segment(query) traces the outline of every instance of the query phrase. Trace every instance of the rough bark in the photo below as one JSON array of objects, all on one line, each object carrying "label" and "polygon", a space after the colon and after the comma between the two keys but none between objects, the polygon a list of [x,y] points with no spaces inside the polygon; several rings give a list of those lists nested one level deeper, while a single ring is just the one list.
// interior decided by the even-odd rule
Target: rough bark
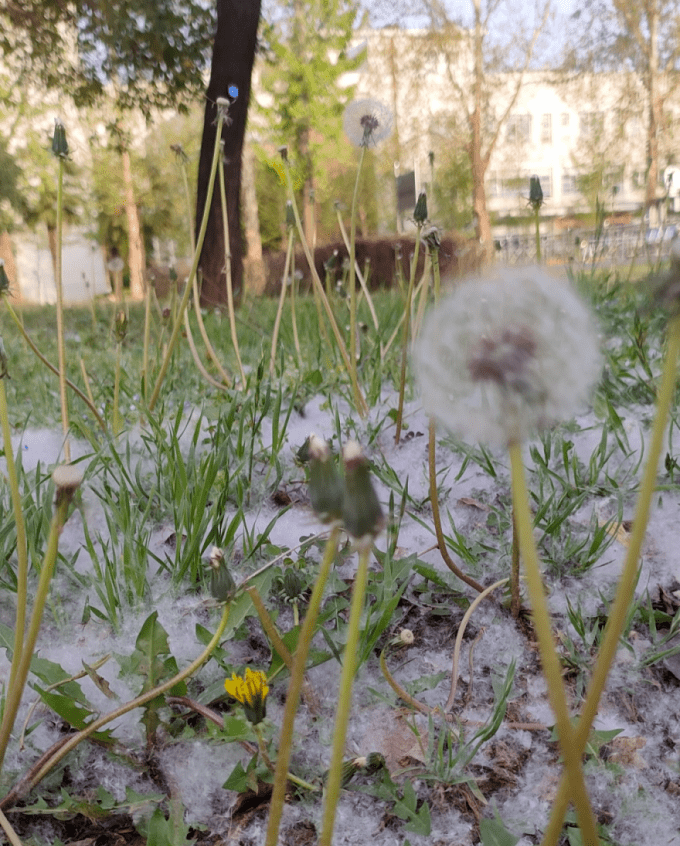
[{"label": "rough bark", "polygon": [[[222,137],[224,144],[224,173],[229,231],[232,285],[237,301],[243,286],[243,242],[240,217],[241,160],[251,86],[251,77],[257,41],[257,32],[260,15],[260,0],[217,0],[217,26],[214,44],[210,80],[206,95],[206,104],[198,176],[196,228],[198,234],[206,201],[210,169],[216,134],[216,98],[229,96],[229,86],[238,86],[238,96],[229,109],[230,124],[223,126]],[[225,263],[225,249],[219,185],[216,181],[199,267],[202,275],[201,302],[207,306],[224,305],[227,301]]]},{"label": "rough bark", "polygon": [[243,188],[243,200],[244,222],[246,245],[245,270],[244,274],[246,290],[255,295],[261,295],[264,291],[266,281],[259,224],[258,202],[256,193],[254,159],[251,146],[246,139],[242,158],[243,174],[242,184]]},{"label": "rough bark", "polygon": [[130,155],[128,149],[124,148],[121,153],[125,194],[125,209],[128,226],[128,263],[130,274],[130,297],[134,300],[144,300],[144,252],[142,243],[140,221],[134,193],[134,185],[132,177]]}]

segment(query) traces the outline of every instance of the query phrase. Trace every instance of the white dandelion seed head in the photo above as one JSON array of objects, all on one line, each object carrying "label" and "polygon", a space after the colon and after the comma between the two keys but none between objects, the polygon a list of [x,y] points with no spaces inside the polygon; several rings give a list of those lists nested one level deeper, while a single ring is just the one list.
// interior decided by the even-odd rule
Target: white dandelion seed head
[{"label": "white dandelion seed head", "polygon": [[351,144],[356,147],[375,145],[384,140],[392,133],[393,117],[390,109],[381,102],[371,98],[351,101],[345,109],[343,117],[343,125],[344,131]]},{"label": "white dandelion seed head", "polygon": [[538,267],[496,269],[483,278],[466,280],[428,316],[415,351],[415,366],[425,410],[450,430],[473,442],[503,447],[563,419],[570,419],[587,398],[601,371],[601,358],[596,325],[590,311],[568,284]]}]

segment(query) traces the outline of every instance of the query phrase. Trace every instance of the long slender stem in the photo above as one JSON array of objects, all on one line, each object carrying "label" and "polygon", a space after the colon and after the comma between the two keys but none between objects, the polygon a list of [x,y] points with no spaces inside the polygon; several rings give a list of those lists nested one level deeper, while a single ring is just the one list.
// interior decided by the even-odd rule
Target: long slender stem
[{"label": "long slender stem", "polygon": [[292,228],[289,228],[288,239],[282,283],[278,306],[272,334],[269,372],[272,378],[275,372],[275,362],[276,350],[287,285],[288,280],[293,243],[294,233]]},{"label": "long slender stem", "polygon": [[[576,730],[574,742],[578,750],[584,750],[598,708],[600,699],[624,629],[630,603],[634,593],[643,539],[646,531],[664,438],[665,426],[675,393],[676,374],[680,352],[680,316],[675,316],[669,323],[667,352],[657,402],[657,409],[630,538],[621,576],[610,612],[586,697]],[[560,783],[548,828],[544,834],[543,846],[554,846],[557,842],[569,801],[569,786],[564,776]]]},{"label": "long slender stem", "polygon": [[[201,311],[197,277],[194,276],[192,288],[195,313],[198,327],[209,357],[218,371],[225,385],[231,386],[231,378],[222,365],[207,334]],[[191,209],[191,201],[187,171],[185,162],[181,159],[180,166],[183,182],[186,203],[189,238],[192,250],[196,250],[193,219]],[[207,372],[201,365],[199,369],[204,377]],[[215,381],[208,377],[211,384],[216,385]],[[193,357],[198,361],[198,353]]]},{"label": "long slender stem", "polygon": [[[61,371],[55,366],[43,355],[27,333],[20,319],[6,297],[5,303],[9,313],[19,330],[22,336],[33,352],[46,367],[59,377]],[[94,416],[103,431],[106,432],[107,428],[103,418],[94,405],[82,391],[74,384],[70,380],[66,379],[66,384],[88,407]]]},{"label": "long slender stem", "polygon": [[119,340],[116,344],[115,370],[114,377],[113,419],[112,430],[115,438],[120,432],[119,396],[120,389],[121,367],[122,344]]},{"label": "long slender stem", "polygon": [[12,444],[4,379],[0,377],[0,422],[2,426],[5,459],[7,468],[7,474],[15,521],[17,561],[17,611],[16,615],[14,647],[8,687],[11,691],[15,687],[17,674],[23,651],[27,604],[28,551],[24,517],[21,502],[21,497]]},{"label": "long slender stem", "polygon": [[[151,690],[144,693],[91,723],[84,729],[75,734],[55,752],[33,776],[27,789],[31,789],[37,784],[71,751],[83,740],[110,722],[161,695],[185,679],[194,674],[209,657],[217,645],[227,625],[230,606],[226,604],[219,625],[213,637],[201,654],[182,671],[169,680]],[[18,794],[9,793],[0,803],[0,808],[6,809],[8,800],[14,802],[18,800]]]},{"label": "long slender stem", "polygon": [[459,626],[454,647],[454,651],[452,665],[452,674],[450,692],[445,707],[446,712],[450,711],[454,704],[457,687],[458,677],[458,670],[460,654],[464,632],[471,617],[478,605],[490,594],[497,588],[508,582],[507,578],[498,581],[491,585],[483,591],[475,598],[466,611]]},{"label": "long slender stem", "polygon": [[0,809],[0,825],[5,833],[11,845],[12,846],[22,846],[22,842],[5,816]]},{"label": "long slender stem", "polygon": [[191,269],[174,323],[173,330],[169,339],[162,364],[148,406],[150,413],[154,409],[159,397],[161,387],[168,369],[173,352],[178,341],[183,323],[181,318],[186,308],[196,274],[208,223],[214,190],[214,185],[217,172],[221,149],[221,137],[224,115],[222,111],[218,109],[218,118],[213,156],[202,220]]},{"label": "long slender stem", "polygon": [[65,522],[70,500],[63,496],[56,506],[51,523],[47,544],[28,630],[26,634],[18,665],[14,674],[14,684],[8,689],[0,732],[0,769],[1,771],[4,758],[21,700],[39,631],[57,556],[59,536]]},{"label": "long slender stem", "polygon": [[243,388],[245,389],[246,378],[241,359],[235,320],[232,277],[231,270],[231,257],[229,237],[229,229],[225,186],[224,181],[224,165],[223,156],[220,155],[218,163],[222,217],[225,248],[225,262],[227,293],[227,300],[232,342],[237,360]]},{"label": "long slender stem", "polygon": [[509,445],[511,469],[513,508],[518,529],[520,547],[525,565],[525,575],[532,608],[534,625],[538,641],[540,655],[548,688],[548,696],[554,715],[569,788],[576,808],[578,822],[582,833],[584,846],[598,846],[597,826],[585,785],[581,762],[581,754],[575,744],[575,733],[571,724],[566,694],[563,683],[559,660],[554,643],[547,601],[544,591],[537,552],[533,536],[533,528],[520,445],[516,440]]},{"label": "long slender stem", "polygon": [[68,401],[66,391],[66,364],[63,319],[62,255],[63,203],[63,179],[64,159],[60,155],[58,161],[57,217],[55,284],[57,301],[56,307],[60,397],[62,424],[64,436],[64,455],[66,462],[70,462],[71,458],[69,431],[70,426],[69,419]]},{"label": "long slender stem", "polygon": [[[306,239],[295,200],[293,185],[288,162],[284,160],[284,168],[286,176],[289,198],[291,200],[297,228],[300,239],[309,267],[315,289],[327,315],[330,325],[347,372],[350,373],[350,363],[348,353],[316,269],[315,263]],[[353,386],[355,405],[361,417],[365,417],[368,413],[368,408],[365,400],[356,382]]]},{"label": "long slender stem", "polygon": [[420,244],[420,237],[422,225],[418,223],[414,255],[412,261],[404,311],[404,317],[402,337],[401,365],[398,406],[396,421],[395,444],[399,444],[401,435],[403,415],[404,398],[408,353],[408,347],[410,323],[410,316]]},{"label": "long slender stem", "polygon": [[147,286],[145,298],[145,313],[143,343],[143,362],[142,366],[143,392],[144,400],[148,401],[149,381],[149,354],[150,338],[152,286],[149,282]]},{"label": "long slender stem", "polygon": [[428,462],[429,472],[429,487],[430,501],[437,544],[444,563],[457,577],[480,593],[485,590],[484,586],[458,568],[448,552],[442,527],[436,480],[436,464],[435,460],[436,438],[436,422],[430,418],[429,427]]},{"label": "long slender stem", "polygon": [[288,771],[294,738],[294,724],[304,680],[305,666],[326,582],[337,551],[340,533],[340,527],[334,527],[327,542],[317,578],[313,588],[306,616],[303,622],[294,659],[281,725],[273,792],[271,799],[265,846],[276,846],[285,799],[286,781],[289,777]]},{"label": "long slender stem", "polygon": [[350,311],[350,340],[349,344],[350,360],[350,377],[353,390],[356,396],[358,388],[358,380],[356,350],[356,313],[357,307],[355,266],[356,262],[356,216],[358,192],[361,172],[367,146],[362,145],[358,165],[352,201],[350,223],[349,278],[348,283],[349,287]]},{"label": "long slender stem", "polygon": [[[369,290],[363,275],[355,258],[354,266],[356,274],[365,296],[372,318],[376,331],[379,331],[379,322],[373,301]],[[350,252],[350,242],[343,222],[341,213],[339,208],[336,208],[336,211],[340,232],[348,252]]]},{"label": "long slender stem", "polygon": [[360,551],[358,567],[352,591],[347,638],[344,654],[333,739],[332,754],[326,790],[326,795],[321,834],[317,846],[331,846],[337,806],[340,794],[342,777],[342,769],[345,741],[351,708],[353,683],[357,667],[357,651],[359,636],[359,629],[366,591],[370,546],[365,546]]}]

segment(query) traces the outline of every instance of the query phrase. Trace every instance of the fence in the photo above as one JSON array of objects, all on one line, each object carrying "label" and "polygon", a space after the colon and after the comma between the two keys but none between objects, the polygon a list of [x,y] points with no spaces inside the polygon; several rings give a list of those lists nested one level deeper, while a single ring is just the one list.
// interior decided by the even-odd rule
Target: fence
[{"label": "fence", "polygon": [[[596,264],[600,266],[614,266],[635,263],[653,264],[667,257],[673,240],[680,233],[677,225],[671,224],[664,227],[645,229],[637,225],[609,227],[603,229],[598,237],[596,230],[569,230],[558,234],[541,236],[541,260],[547,264]],[[497,256],[502,263],[521,264],[535,262],[537,258],[535,234],[505,236],[494,240]]]}]

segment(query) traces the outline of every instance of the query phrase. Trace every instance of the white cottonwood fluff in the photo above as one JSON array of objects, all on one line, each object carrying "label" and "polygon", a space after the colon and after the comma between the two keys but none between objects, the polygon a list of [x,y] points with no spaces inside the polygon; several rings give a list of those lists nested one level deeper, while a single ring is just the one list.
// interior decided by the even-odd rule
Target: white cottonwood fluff
[{"label": "white cottonwood fluff", "polygon": [[573,416],[586,401],[602,370],[597,328],[590,310],[566,280],[559,279],[538,266],[519,268],[502,267],[463,282],[428,315],[415,349],[415,369],[425,410],[451,431],[469,441],[501,446],[520,441],[536,431]]}]

